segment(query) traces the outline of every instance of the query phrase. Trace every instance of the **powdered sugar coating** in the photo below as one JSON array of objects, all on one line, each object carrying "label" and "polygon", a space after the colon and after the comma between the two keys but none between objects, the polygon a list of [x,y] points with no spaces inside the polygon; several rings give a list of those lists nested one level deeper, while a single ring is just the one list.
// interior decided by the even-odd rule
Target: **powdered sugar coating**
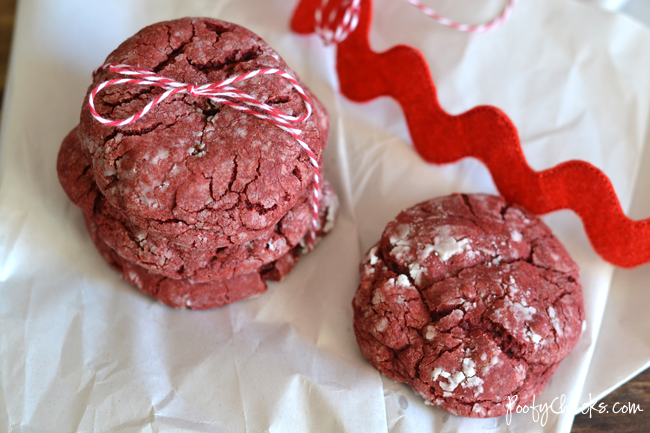
[{"label": "powdered sugar coating", "polygon": [[[192,248],[217,248],[246,242],[262,235],[276,224],[299,199],[304,191],[313,181],[315,170],[303,149],[289,134],[268,122],[201,98],[180,94],[167,99],[135,123],[119,128],[104,126],[92,117],[84,100],[79,131],[81,141],[91,158],[95,180],[110,203],[141,228]],[[107,59],[107,63],[121,63],[146,69],[182,82],[198,85],[221,81],[236,75],[265,68],[275,68],[288,71],[288,67],[262,39],[240,26],[213,19],[186,19],[157,23],[142,30],[119,46]],[[289,82],[277,76],[259,76],[234,85],[252,96],[290,115],[299,115],[306,109],[302,99]],[[118,85],[99,92],[94,102],[100,115],[114,119],[125,118],[141,109],[162,90],[154,87]],[[314,108],[314,115],[301,125],[302,137],[319,160],[327,138],[328,118],[321,104],[306,90]],[[115,73],[101,71],[95,78],[91,88],[108,79],[117,78]],[[190,234],[196,230],[204,230],[204,237],[195,237]]]},{"label": "powdered sugar coating", "polygon": [[97,248],[107,262],[119,272],[120,272],[126,281],[134,285],[143,292],[154,297],[161,302],[171,307],[177,308],[204,309],[214,308],[262,294],[268,289],[259,271],[226,279],[196,283],[186,279],[173,279],[151,272],[146,269],[124,259],[120,256],[97,236],[96,224],[85,214],[86,225]]},{"label": "powdered sugar coating", "polygon": [[[380,371],[395,380],[408,383],[427,400],[452,413],[472,417],[493,417],[505,414],[508,396],[518,395],[518,403],[525,405],[541,393],[553,372],[578,341],[584,316],[581,287],[578,282],[578,269],[563,247],[540,220],[523,208],[508,205],[502,198],[484,195],[453,195],[426,202],[404,211],[386,227],[380,242],[372,248],[361,263],[361,283],[353,302],[355,334],[362,352]],[[449,246],[442,253],[432,246],[443,243]],[[410,284],[395,284],[401,276],[409,279]]]},{"label": "powdered sugar coating", "polygon": [[[298,262],[302,249],[302,241],[311,221],[311,216],[307,196],[285,215],[271,234],[249,242],[213,250],[202,250],[188,248],[147,232],[134,225],[107,201],[95,183],[89,158],[80,148],[76,127],[64,140],[57,159],[57,170],[62,187],[72,202],[84,211],[88,228],[98,249],[105,259],[123,275],[125,279],[144,292],[173,307],[199,309],[212,308],[260,294],[266,290],[265,279],[281,281]],[[319,218],[316,239],[317,243],[326,233],[324,227],[333,225],[338,204],[337,196],[327,181],[322,181],[322,205],[319,209]]]},{"label": "powdered sugar coating", "polygon": [[[246,243],[215,249],[188,248],[140,228],[130,221],[107,201],[95,185],[90,160],[82,150],[75,129],[65,139],[61,149],[58,169],[62,185],[72,201],[92,217],[97,227],[97,235],[123,258],[155,273],[174,279],[186,278],[198,282],[227,278],[252,272],[286,254],[298,244],[308,231],[311,221],[310,190],[305,191],[301,199],[267,234]],[[322,201],[319,227],[325,224],[333,225],[337,202],[336,194],[325,179],[322,183]],[[195,236],[202,237],[203,231],[195,230]]]}]

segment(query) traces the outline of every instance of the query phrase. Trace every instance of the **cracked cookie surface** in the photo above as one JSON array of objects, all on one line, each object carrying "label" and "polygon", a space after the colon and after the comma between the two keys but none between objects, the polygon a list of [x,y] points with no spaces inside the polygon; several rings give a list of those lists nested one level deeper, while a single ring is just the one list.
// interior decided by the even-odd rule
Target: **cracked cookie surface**
[{"label": "cracked cookie surface", "polygon": [[214,308],[262,294],[266,291],[267,287],[259,272],[254,272],[226,279],[197,283],[184,279],[173,279],[151,272],[144,268],[122,258],[104,242],[100,239],[97,233],[97,227],[89,216],[84,214],[87,227],[92,239],[100,253],[108,263],[120,273],[126,281],[134,285],[143,292],[154,297],[161,302],[173,308],[207,309]]},{"label": "cracked cookie surface", "polygon": [[[61,183],[69,198],[93,220],[98,237],[124,259],[157,274],[174,279],[188,279],[194,282],[206,282],[260,271],[263,266],[279,259],[291,251],[308,232],[311,223],[310,190],[305,191],[296,205],[266,234],[246,243],[215,249],[204,249],[188,248],[170,241],[166,238],[149,233],[133,224],[108,202],[98,189],[93,179],[90,160],[81,147],[75,129],[63,140],[58,161],[58,171]],[[337,205],[336,194],[325,179],[321,186],[321,209],[318,237],[324,236],[331,228]],[[202,236],[200,231],[194,235]]]},{"label": "cracked cookie surface", "polygon": [[267,290],[266,280],[280,281],[290,272],[300,259],[301,253],[301,246],[296,246],[272,262],[268,263],[249,273],[207,281],[197,282],[186,278],[174,279],[151,271],[122,257],[105,242],[100,239],[95,222],[88,214],[84,214],[86,225],[96,247],[105,260],[123,276],[124,280],[135,286],[144,293],[173,308],[209,309],[218,307],[260,295]]},{"label": "cracked cookie surface", "polygon": [[[90,115],[87,95],[82,109],[79,132],[81,141],[92,161],[94,178],[108,201],[139,227],[149,232],[161,235],[192,248],[218,248],[246,242],[260,236],[273,227],[296,203],[313,180],[315,171],[305,152],[291,136],[269,122],[221,105],[216,105],[206,98],[195,98],[186,94],[176,94],[163,102],[133,124],[117,128],[102,125]],[[105,62],[136,66],[182,82],[198,85],[221,81],[232,76],[263,68],[289,69],[282,59],[258,36],[240,26],[213,19],[187,19],[153,24],[121,44]],[[115,119],[126,118],[141,109],[163,90],[149,86],[118,85],[102,90],[95,99],[96,110],[104,117]],[[234,85],[279,110],[294,116],[302,114],[306,109],[302,99],[289,82],[278,76],[258,76]],[[315,112],[301,127],[303,138],[319,159],[327,139],[329,120],[320,102],[307,90]],[[122,77],[102,69],[95,77],[91,89],[107,79]],[[191,233],[201,229],[205,236],[197,237]]]},{"label": "cracked cookie surface", "polygon": [[371,248],[360,265],[361,283],[353,301],[355,334],[363,355],[384,374],[397,381],[407,383],[429,402],[451,413],[471,417],[494,417],[506,414],[509,404],[527,405],[540,394],[561,360],[572,350],[581,335],[584,316],[582,290],[578,280],[578,269],[564,248],[540,219],[523,208],[508,204],[500,197],[477,194],[447,196],[422,203],[404,211],[388,224],[379,243]]}]

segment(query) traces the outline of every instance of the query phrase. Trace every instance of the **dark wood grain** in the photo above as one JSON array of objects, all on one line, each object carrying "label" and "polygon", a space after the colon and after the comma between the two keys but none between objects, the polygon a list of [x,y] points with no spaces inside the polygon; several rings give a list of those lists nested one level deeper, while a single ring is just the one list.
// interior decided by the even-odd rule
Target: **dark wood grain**
[{"label": "dark wood grain", "polygon": [[[650,432],[650,369],[647,369],[630,381],[607,396],[601,401],[595,404],[591,413],[586,409],[584,414],[580,414],[575,417],[572,433],[624,432]],[[622,413],[625,407],[630,407],[631,403],[642,410],[635,413]],[[602,402],[607,412],[600,413],[596,412]],[[614,413],[615,409],[620,413]]]},{"label": "dark wood grain", "polygon": [[[3,100],[4,93],[10,48],[13,30],[16,5],[16,0],[0,0],[0,100]],[[2,113],[0,106],[0,117]]]},{"label": "dark wood grain", "polygon": [[[571,433],[627,432],[650,432],[650,369],[648,369],[618,389],[596,404],[594,409],[598,409],[600,403],[606,405],[608,412],[599,413],[595,410],[590,413],[577,415]],[[0,99],[4,92],[16,6],[16,0],[0,0]],[[627,413],[614,413],[614,406],[617,402],[616,409],[620,410],[624,407],[633,404],[643,410],[633,414]],[[0,117],[2,113],[0,108]]]}]

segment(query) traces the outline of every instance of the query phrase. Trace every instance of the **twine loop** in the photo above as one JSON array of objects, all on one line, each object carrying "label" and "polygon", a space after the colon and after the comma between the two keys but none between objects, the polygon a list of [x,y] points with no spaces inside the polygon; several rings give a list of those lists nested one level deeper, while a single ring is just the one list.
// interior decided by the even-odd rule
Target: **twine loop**
[{"label": "twine loop", "polygon": [[[324,12],[331,0],[323,0],[320,6],[315,13],[315,31],[323,40],[326,45],[333,44],[337,44],[345,40],[356,28],[359,22],[359,17],[361,9],[361,0],[347,0],[334,7],[325,18]],[[471,25],[455,22],[441,15],[418,0],[404,0],[418,9],[423,13],[441,24],[459,31],[475,33],[486,32],[493,29],[501,24],[511,15],[518,0],[508,0],[508,2],[500,14],[495,18],[487,23],[475,25]],[[342,9],[344,12],[341,20],[337,23],[336,17],[340,16]]]},{"label": "twine loop", "polygon": [[[107,64],[95,71],[93,76],[102,71],[107,70],[128,77],[104,81],[91,91],[88,104],[91,113],[96,120],[104,125],[118,127],[132,124],[145,115],[153,108],[172,95],[185,93],[196,98],[205,97],[218,104],[227,106],[269,122],[290,134],[306,152],[312,165],[315,169],[312,203],[312,217],[309,242],[309,249],[313,248],[318,222],[319,195],[320,185],[320,167],[316,156],[307,143],[300,137],[302,130],[295,125],[306,121],[312,114],[312,105],[305,91],[291,74],[285,71],[272,68],[256,70],[232,77],[220,82],[201,85],[196,85],[179,82],[144,69],[122,64]],[[94,103],[97,94],[105,88],[119,84],[142,85],[157,87],[164,89],[163,93],[157,96],[142,109],[126,119],[114,120],[104,118],[96,110]],[[291,116],[259,100],[238,88],[232,86],[232,84],[263,75],[277,75],[287,80],[302,98],[306,109],[304,113],[298,116]]]}]

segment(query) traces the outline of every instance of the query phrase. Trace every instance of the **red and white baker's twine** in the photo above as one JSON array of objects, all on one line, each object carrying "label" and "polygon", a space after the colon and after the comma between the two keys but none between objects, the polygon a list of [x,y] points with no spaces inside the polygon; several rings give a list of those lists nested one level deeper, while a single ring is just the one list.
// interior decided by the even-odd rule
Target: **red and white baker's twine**
[{"label": "red and white baker's twine", "polygon": [[[327,5],[329,0],[322,0],[321,6],[315,11],[315,32],[322,38],[326,45],[334,43],[339,43],[346,39],[349,34],[357,27],[359,21],[360,7],[361,0],[348,0],[342,3],[331,11],[324,23],[323,20],[323,12]],[[331,29],[335,23],[336,17],[342,8],[345,8],[344,16],[338,26],[333,30]]]},{"label": "red and white baker's twine", "polygon": [[[357,27],[359,21],[360,7],[361,0],[348,0],[342,3],[337,7],[333,9],[324,21],[323,12],[330,0],[322,0],[321,6],[316,10],[315,17],[315,32],[324,40],[326,44],[339,43],[346,39],[349,34]],[[437,13],[417,0],[404,0],[421,10],[424,13],[441,24],[460,31],[478,33],[488,31],[498,26],[506,20],[512,12],[518,0],[508,0],[507,4],[499,16],[487,23],[476,25],[471,25],[455,22]],[[344,7],[345,12],[340,23],[334,28],[336,18]]]},{"label": "red and white baker's twine", "polygon": [[[167,98],[176,94],[186,93],[194,97],[206,97],[213,101],[270,122],[290,134],[306,152],[311,163],[315,168],[311,230],[309,242],[309,249],[313,248],[315,239],[318,221],[320,178],[320,168],[316,156],[305,141],[300,137],[302,130],[292,125],[308,120],[312,112],[312,107],[308,97],[304,90],[293,76],[284,71],[276,69],[260,69],[226,79],[220,82],[207,84],[199,86],[175,81],[147,70],[127,65],[119,65],[110,64],[102,66],[97,72],[107,69],[111,71],[132,78],[122,78],[104,81],[92,90],[89,99],[89,107],[92,114],[97,121],[108,126],[124,126],[135,122],[150,111],[155,106]],[[159,87],[166,90],[146,105],[142,110],[123,120],[112,120],[104,118],[95,110],[94,100],[98,92],[107,87],[120,84],[143,85]],[[293,87],[302,98],[306,107],[306,112],[298,117],[290,116],[258,100],[252,96],[230,85],[261,75],[277,75],[289,81]]]}]

